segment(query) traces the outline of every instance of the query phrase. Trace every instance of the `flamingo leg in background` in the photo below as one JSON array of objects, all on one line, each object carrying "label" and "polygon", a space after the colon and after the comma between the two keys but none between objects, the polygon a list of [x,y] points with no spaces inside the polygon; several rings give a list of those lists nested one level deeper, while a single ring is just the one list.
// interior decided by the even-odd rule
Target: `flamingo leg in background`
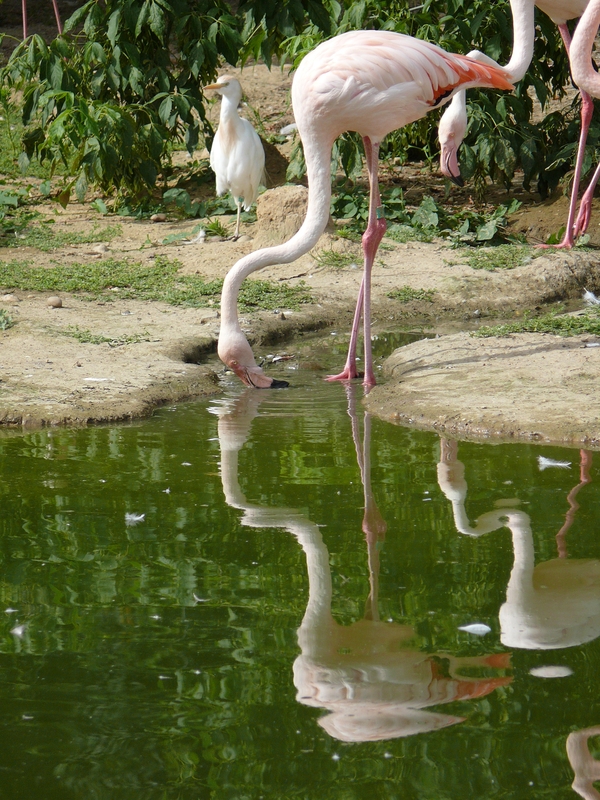
[{"label": "flamingo leg in background", "polygon": [[[581,103],[581,125],[579,141],[565,233],[561,242],[557,245],[550,245],[542,244],[537,246],[544,249],[551,247],[556,249],[571,248],[575,245],[575,238],[579,232],[583,233],[587,227],[591,212],[591,203],[596,182],[600,176],[600,165],[587,191],[582,198],[579,214],[575,223],[575,215],[577,207],[579,188],[587,138],[593,114],[593,101],[588,93],[580,89]],[[571,36],[566,23],[558,26],[569,60],[571,56]]]},{"label": "flamingo leg in background", "polygon": [[[23,39],[27,39],[27,0],[22,0],[22,15],[23,35]],[[62,25],[57,3],[57,0],[52,0],[57,26],[59,34],[62,34]]]},{"label": "flamingo leg in background", "polygon": [[370,198],[368,224],[362,239],[362,244],[364,259],[363,277],[358,297],[351,333],[348,355],[344,369],[339,375],[328,376],[327,380],[347,380],[357,377],[356,362],[356,350],[361,313],[363,317],[365,362],[364,367],[364,385],[370,387],[376,384],[373,367],[371,339],[371,276],[374,260],[380,243],[386,231],[386,224],[381,203],[378,176],[378,166],[379,142],[374,142],[367,135],[363,139],[370,186]]},{"label": "flamingo leg in background", "polygon": [[558,556],[561,558],[567,558],[566,540],[566,534],[574,520],[576,512],[579,508],[576,497],[581,488],[592,480],[590,475],[590,471],[592,464],[592,451],[580,450],[580,482],[571,490],[567,496],[567,500],[570,506],[565,518],[565,522],[557,534],[556,537]]},{"label": "flamingo leg in background", "polygon": [[62,25],[57,3],[57,0],[52,0],[57,26],[59,34],[62,34]]}]

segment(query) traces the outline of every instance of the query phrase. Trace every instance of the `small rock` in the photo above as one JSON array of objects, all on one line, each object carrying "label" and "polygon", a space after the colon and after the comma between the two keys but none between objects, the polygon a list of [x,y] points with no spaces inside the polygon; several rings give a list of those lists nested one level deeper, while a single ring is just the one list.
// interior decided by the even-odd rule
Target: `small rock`
[{"label": "small rock", "polygon": [[47,304],[49,307],[56,308],[62,308],[63,304],[61,298],[57,296],[52,296],[47,299]]},{"label": "small rock", "polygon": [[0,299],[1,302],[18,302],[18,298],[15,295],[11,294],[4,294]]},{"label": "small rock", "polygon": [[165,213],[155,213],[150,217],[151,221],[155,223],[164,222],[166,221],[167,217]]},{"label": "small rock", "polygon": [[99,254],[104,254],[108,252],[109,248],[105,243],[101,243],[99,244],[93,248],[93,252]]}]

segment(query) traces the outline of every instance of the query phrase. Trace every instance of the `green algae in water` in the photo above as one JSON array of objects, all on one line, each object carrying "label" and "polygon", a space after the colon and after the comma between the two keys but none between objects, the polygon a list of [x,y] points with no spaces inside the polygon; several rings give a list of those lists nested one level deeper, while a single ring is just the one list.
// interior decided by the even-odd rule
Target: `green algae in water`
[{"label": "green algae in water", "polygon": [[[566,739],[573,752],[598,754],[597,739],[585,743],[586,730],[600,723],[595,701],[600,649],[597,522],[600,505],[595,465],[580,451],[524,445],[441,444],[438,436],[388,425],[364,416],[359,399],[337,384],[301,383],[287,392],[229,391],[222,400],[164,409],[144,423],[82,430],[45,430],[0,438],[2,516],[0,520],[0,798],[62,798],[364,798],[574,798]],[[559,666],[572,674],[552,680],[533,676],[530,670]],[[491,633],[477,637],[458,628],[475,623],[487,625]],[[564,465],[545,465],[540,455]]]}]

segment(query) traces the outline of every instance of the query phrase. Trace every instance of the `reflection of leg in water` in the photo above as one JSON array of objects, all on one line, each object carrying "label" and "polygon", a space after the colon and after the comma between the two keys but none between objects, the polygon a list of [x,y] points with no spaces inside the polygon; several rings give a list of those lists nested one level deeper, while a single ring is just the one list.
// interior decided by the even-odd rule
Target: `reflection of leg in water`
[{"label": "reflection of leg in water", "polygon": [[[332,616],[332,582],[330,557],[318,525],[297,509],[265,506],[248,501],[240,485],[238,455],[248,438],[260,404],[269,394],[248,390],[233,402],[214,407],[219,416],[218,429],[221,452],[220,472],[226,504],[243,511],[241,524],[253,528],[284,528],[295,537],[305,553],[309,587],[309,595],[305,613],[297,633],[300,652],[294,663],[294,679],[298,702],[328,711],[318,722],[331,736],[344,741],[377,741],[435,730],[459,723],[465,718],[429,709],[441,704],[481,697],[511,682],[511,676],[493,676],[492,671],[510,668],[510,655],[493,654],[468,658],[423,652],[415,641],[418,635],[411,625],[380,621],[377,617],[377,599],[379,564],[378,546],[383,540],[386,527],[375,502],[370,482],[370,418],[365,416],[362,444],[354,402],[349,394],[349,411],[364,491],[365,509],[362,528],[367,541],[369,557],[370,591],[365,617],[349,625],[340,625]],[[436,666],[443,662],[442,672]]]},{"label": "reflection of leg in water", "polygon": [[561,558],[567,558],[566,539],[566,534],[573,522],[576,512],[579,508],[576,497],[581,488],[591,481],[590,470],[592,466],[592,452],[581,449],[580,452],[580,481],[569,493],[567,497],[570,507],[565,517],[565,522],[557,534],[556,539],[558,555]]},{"label": "reflection of leg in water", "polygon": [[572,732],[567,738],[566,745],[567,754],[575,775],[572,787],[584,800],[600,800],[600,792],[593,786],[594,782],[600,780],[600,762],[590,754],[588,743],[590,737],[600,735],[600,725]]},{"label": "reflection of leg in water", "polygon": [[363,433],[363,439],[361,447],[358,416],[356,410],[356,399],[357,385],[346,384],[345,388],[348,401],[348,414],[351,420],[352,434],[362,481],[364,494],[364,513],[362,527],[367,542],[370,591],[365,607],[365,619],[379,621],[378,604],[379,551],[385,538],[387,525],[379,510],[373,494],[371,483],[371,465],[370,452],[371,430],[371,418],[368,412],[364,412]]}]

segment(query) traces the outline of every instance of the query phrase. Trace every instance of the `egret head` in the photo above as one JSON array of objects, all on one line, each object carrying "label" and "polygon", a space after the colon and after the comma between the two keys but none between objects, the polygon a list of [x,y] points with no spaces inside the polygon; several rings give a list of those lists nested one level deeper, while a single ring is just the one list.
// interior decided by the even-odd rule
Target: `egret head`
[{"label": "egret head", "polygon": [[224,75],[219,77],[215,83],[204,86],[204,91],[209,90],[213,90],[217,92],[222,96],[225,97],[237,106],[241,100],[242,96],[242,89],[240,83],[235,77]]},{"label": "egret head", "polygon": [[438,136],[441,148],[440,167],[442,173],[459,186],[463,186],[458,160],[458,150],[466,134],[467,124],[466,104],[464,100],[465,92],[459,92],[450,104],[440,120],[438,128]]}]

